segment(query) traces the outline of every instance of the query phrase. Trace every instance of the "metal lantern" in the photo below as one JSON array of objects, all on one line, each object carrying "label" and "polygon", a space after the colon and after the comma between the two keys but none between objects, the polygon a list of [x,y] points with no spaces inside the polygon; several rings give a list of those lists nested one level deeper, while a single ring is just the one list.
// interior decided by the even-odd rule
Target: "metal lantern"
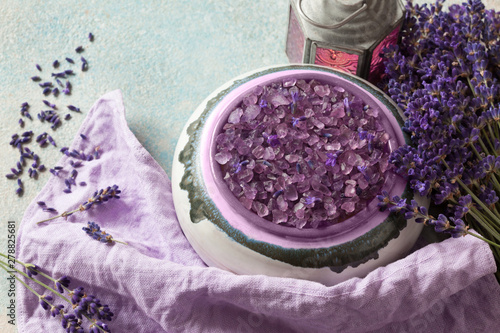
[{"label": "metal lantern", "polygon": [[291,63],[308,63],[326,66],[354,74],[373,82],[378,81],[383,71],[383,62],[380,53],[384,47],[397,43],[404,16],[404,7],[400,0],[290,0],[289,21],[286,48],[286,53]]}]

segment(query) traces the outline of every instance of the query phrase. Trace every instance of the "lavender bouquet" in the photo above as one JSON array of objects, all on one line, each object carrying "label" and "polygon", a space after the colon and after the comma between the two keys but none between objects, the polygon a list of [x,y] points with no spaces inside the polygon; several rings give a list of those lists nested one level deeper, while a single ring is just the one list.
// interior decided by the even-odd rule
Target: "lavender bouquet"
[{"label": "lavender bouquet", "polygon": [[[500,13],[486,9],[480,0],[470,0],[462,5],[451,5],[447,11],[443,9],[443,1],[438,1],[433,5],[413,5],[411,1],[407,3],[407,13],[400,46],[384,50],[387,61],[385,84],[384,88],[398,104],[407,118],[404,130],[409,133],[413,144],[404,146],[392,153],[390,160],[398,172],[409,179],[412,189],[423,196],[430,196],[435,204],[444,207],[437,217],[430,215],[426,209],[398,197],[389,198],[385,192],[379,197],[381,207],[404,213],[407,218],[417,217],[417,221],[434,227],[436,231],[448,233],[455,237],[471,235],[482,239],[490,244],[496,260],[500,267],[500,94]],[[500,272],[496,274],[500,281]]]}]

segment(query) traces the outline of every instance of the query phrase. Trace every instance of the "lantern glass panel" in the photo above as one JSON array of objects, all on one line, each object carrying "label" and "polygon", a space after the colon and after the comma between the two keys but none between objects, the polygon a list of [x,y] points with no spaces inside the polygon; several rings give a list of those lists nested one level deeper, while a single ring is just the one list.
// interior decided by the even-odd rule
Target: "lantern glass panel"
[{"label": "lantern glass panel", "polygon": [[316,50],[315,60],[314,63],[318,65],[328,66],[329,67],[356,75],[359,55],[355,54],[351,54],[346,52],[325,48],[317,47]]},{"label": "lantern glass panel", "polygon": [[286,53],[291,63],[302,63],[303,59],[303,52],[305,40],[300,24],[294,12],[290,6],[289,21],[286,48]]},{"label": "lantern glass panel", "polygon": [[397,44],[398,40],[399,32],[401,27],[399,24],[395,29],[376,46],[372,54],[372,57],[370,65],[370,69],[368,79],[371,82],[375,82],[379,81],[381,77],[384,73],[384,59],[380,55],[384,48],[393,45]]}]

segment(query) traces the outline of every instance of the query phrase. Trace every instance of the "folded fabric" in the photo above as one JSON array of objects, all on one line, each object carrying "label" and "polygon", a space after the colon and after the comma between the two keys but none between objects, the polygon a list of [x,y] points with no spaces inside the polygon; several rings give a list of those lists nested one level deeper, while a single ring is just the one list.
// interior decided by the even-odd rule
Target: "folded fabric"
[{"label": "folded fabric", "polygon": [[[154,333],[163,332],[488,332],[497,331],[500,323],[500,288],[492,273],[497,269],[488,244],[471,237],[448,240],[423,247],[403,259],[374,271],[362,279],[354,278],[332,287],[301,280],[260,276],[241,276],[205,265],[191,247],[180,229],[173,206],[170,181],[167,175],[137,140],[127,125],[120,91],[113,91],[100,98],[89,112],[69,150],[90,154],[98,148],[100,157],[91,161],[83,161],[76,177],[76,183],[84,181],[87,186],[72,186],[70,194],[62,192],[67,186],[63,179],[70,177],[76,159],[64,154],[58,164],[63,167],[58,176],[53,175],[43,189],[29,206],[18,231],[17,250],[19,260],[37,264],[43,271],[57,278],[63,275],[71,276],[73,287],[80,286],[110,306],[115,315],[109,325],[112,332]],[[65,332],[59,321],[39,306],[37,297],[17,283],[18,332]],[[67,217],[40,224],[35,223],[53,216],[40,208],[36,202],[41,201],[61,212],[75,209],[92,195],[94,191],[115,184],[121,188],[121,197]],[[90,221],[94,221],[115,238],[129,243],[109,245],[92,240],[82,229]],[[28,282],[36,291],[43,292],[36,284]]]}]

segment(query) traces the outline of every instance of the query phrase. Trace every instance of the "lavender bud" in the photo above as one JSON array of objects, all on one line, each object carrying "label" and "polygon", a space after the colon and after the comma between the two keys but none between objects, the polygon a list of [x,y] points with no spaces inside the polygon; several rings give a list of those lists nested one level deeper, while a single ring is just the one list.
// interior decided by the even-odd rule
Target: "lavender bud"
[{"label": "lavender bud", "polygon": [[72,59],[68,57],[66,57],[65,60],[70,63],[73,64],[74,64],[74,63],[73,59]]},{"label": "lavender bud", "polygon": [[36,66],[37,70],[42,71],[42,69],[40,65],[38,64],[36,64]]},{"label": "lavender bud", "polygon": [[80,53],[84,51],[84,48],[82,46],[78,46],[75,50],[75,52]]}]

